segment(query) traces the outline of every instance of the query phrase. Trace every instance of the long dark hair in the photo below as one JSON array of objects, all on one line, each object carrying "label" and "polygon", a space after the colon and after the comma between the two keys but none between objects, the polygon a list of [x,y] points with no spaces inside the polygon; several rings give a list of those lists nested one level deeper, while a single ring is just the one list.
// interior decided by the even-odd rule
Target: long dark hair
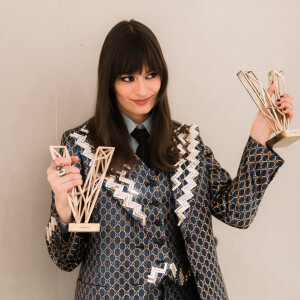
[{"label": "long dark hair", "polygon": [[109,171],[113,173],[121,169],[126,164],[132,167],[136,162],[136,158],[130,146],[130,139],[128,131],[122,116],[119,110],[114,90],[114,84],[117,78],[123,74],[133,74],[137,72],[141,74],[143,66],[159,75],[161,79],[161,86],[157,96],[156,103],[152,110],[153,119],[151,133],[149,140],[150,154],[150,160],[152,165],[157,168],[162,170],[171,172],[176,170],[175,164],[180,158],[179,152],[175,144],[174,129],[177,125],[171,118],[167,94],[168,72],[166,63],[163,56],[162,51],[157,39],[151,30],[146,26],[139,22],[134,20],[128,21],[121,21],[112,28],[105,39],[100,55],[98,71],[98,88],[95,112],[94,116],[88,120],[87,127],[89,131],[89,136],[91,144],[96,148],[101,145],[110,146],[114,146],[115,150]]}]

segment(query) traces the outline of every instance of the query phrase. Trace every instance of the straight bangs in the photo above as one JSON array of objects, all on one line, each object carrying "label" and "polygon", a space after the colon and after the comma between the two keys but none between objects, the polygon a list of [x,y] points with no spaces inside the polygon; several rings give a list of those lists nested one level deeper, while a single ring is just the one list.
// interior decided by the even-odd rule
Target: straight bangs
[{"label": "straight bangs", "polygon": [[142,72],[143,66],[145,66],[147,72],[152,71],[160,75],[162,81],[164,81],[166,72],[163,61],[153,43],[144,37],[143,38],[137,34],[132,34],[131,32],[131,36],[125,38],[121,48],[114,61],[115,62],[111,74],[111,84],[113,84],[120,76],[124,74],[129,75],[136,73],[141,74]]}]

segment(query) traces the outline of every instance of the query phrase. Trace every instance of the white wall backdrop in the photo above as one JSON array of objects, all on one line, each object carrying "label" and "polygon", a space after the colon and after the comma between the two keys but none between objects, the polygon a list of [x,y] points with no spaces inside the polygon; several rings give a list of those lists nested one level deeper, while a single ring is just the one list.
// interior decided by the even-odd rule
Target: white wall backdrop
[{"label": "white wall backdrop", "polygon": [[[59,270],[51,260],[47,252],[44,235],[50,211],[51,191],[46,178],[46,170],[50,163],[49,145],[59,144],[62,132],[80,124],[92,115],[96,93],[96,77],[99,54],[106,34],[119,21],[133,18],[150,27],[160,42],[170,71],[169,97],[174,119],[182,122],[199,124],[204,142],[211,147],[220,164],[234,177],[257,110],[256,107],[235,75],[240,69],[251,69],[267,85],[267,72],[273,69],[285,69],[287,89],[295,100],[295,115],[292,128],[300,128],[300,63],[300,2],[296,0],[208,0],[163,0],[144,1],[140,0],[42,0],[0,0],[0,51],[1,138],[0,253],[0,299],[73,299],[78,269],[69,274]],[[255,220],[248,230],[234,229],[218,221],[214,221],[214,230],[219,242],[218,255],[228,291],[231,300],[267,300],[300,299],[299,275],[300,181],[300,141],[284,149],[275,150],[286,160],[266,192]]]}]

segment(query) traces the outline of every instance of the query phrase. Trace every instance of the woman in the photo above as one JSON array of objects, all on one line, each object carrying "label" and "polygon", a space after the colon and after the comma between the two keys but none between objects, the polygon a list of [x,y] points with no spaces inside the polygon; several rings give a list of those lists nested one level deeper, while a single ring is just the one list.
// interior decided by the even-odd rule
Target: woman
[{"label": "woman", "polygon": [[[111,29],[106,38],[101,51],[98,72],[98,90],[96,107],[94,116],[82,125],[64,132],[61,144],[67,146],[72,159],[60,158],[54,160],[54,166],[63,165],[66,175],[59,176],[55,167],[48,167],[48,180],[53,190],[50,221],[47,227],[46,240],[50,256],[61,270],[71,271],[82,262],[75,294],[75,299],[229,299],[218,263],[212,227],[212,215],[229,225],[240,228],[247,228],[253,220],[265,190],[283,161],[274,151],[265,145],[273,131],[260,112],[257,116],[243,153],[237,176],[233,179],[217,162],[210,148],[203,143],[197,126],[181,124],[171,120],[167,94],[168,70],[159,43],[150,29],[134,20],[120,22]],[[100,223],[100,233],[68,233],[65,226],[72,221],[71,210],[67,202],[67,191],[85,181],[95,149],[100,145],[115,146],[115,152],[91,218],[90,223]],[[293,115],[293,101],[291,96],[285,95],[278,102],[291,121]],[[274,83],[267,91],[271,94],[275,87]]]}]

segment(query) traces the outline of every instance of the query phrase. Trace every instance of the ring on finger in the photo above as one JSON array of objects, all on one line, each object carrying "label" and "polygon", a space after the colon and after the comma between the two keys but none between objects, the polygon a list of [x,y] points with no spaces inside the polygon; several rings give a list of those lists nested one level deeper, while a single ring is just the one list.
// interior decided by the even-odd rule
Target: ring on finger
[{"label": "ring on finger", "polygon": [[66,170],[63,168],[59,169],[57,171],[58,176],[61,176],[59,177],[66,175]]},{"label": "ring on finger", "polygon": [[56,165],[56,170],[60,170],[66,165],[63,164],[59,164],[61,165]]},{"label": "ring on finger", "polygon": [[59,164],[61,165],[56,166],[56,168],[58,176],[62,176],[66,175],[66,170],[62,167],[66,166],[63,164]]}]

